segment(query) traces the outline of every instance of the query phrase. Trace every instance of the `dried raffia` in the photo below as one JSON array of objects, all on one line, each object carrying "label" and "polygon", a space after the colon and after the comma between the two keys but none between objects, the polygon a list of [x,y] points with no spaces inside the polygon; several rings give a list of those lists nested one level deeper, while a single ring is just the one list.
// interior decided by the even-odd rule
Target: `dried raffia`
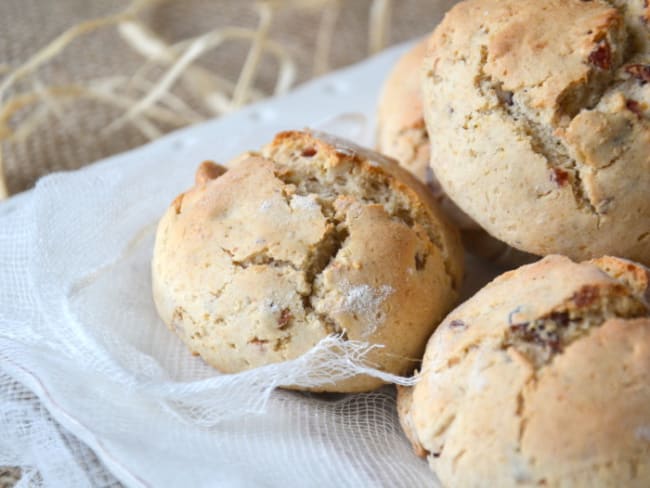
[{"label": "dried raffia", "polygon": [[391,0],[375,0],[372,5],[370,11],[369,38],[369,49],[371,53],[377,53],[385,46],[389,35],[390,9]]},{"label": "dried raffia", "polygon": [[[162,0],[136,0],[116,14],[81,22],[65,31],[18,66],[0,65],[0,199],[9,196],[3,163],[3,143],[26,144],[53,116],[63,128],[73,103],[82,100],[88,100],[117,109],[117,114],[98,136],[108,135],[127,125],[134,127],[148,139],[155,139],[169,130],[194,123],[235,110],[245,104],[288,91],[296,80],[297,66],[290,50],[270,38],[269,31],[276,13],[282,10],[309,11],[321,16],[316,30],[312,72],[316,75],[329,71],[331,46],[343,3],[339,0],[266,0],[252,4],[258,16],[256,29],[231,26],[214,29],[175,43],[169,43],[143,22],[141,14]],[[39,70],[56,62],[72,42],[95,35],[104,29],[115,29],[130,50],[143,58],[140,67],[133,73],[117,73],[109,77],[61,84],[45,83],[39,76]],[[248,43],[248,50],[237,79],[230,79],[198,62],[207,53],[222,46],[229,41]],[[379,50],[386,44],[391,0],[373,0],[369,13],[370,25],[369,48],[372,53]],[[276,61],[277,73],[273,89],[269,94],[256,86],[260,63],[268,56]],[[176,90],[177,86],[186,87],[184,92]]]},{"label": "dried raffia", "polygon": [[317,76],[327,72],[331,46],[337,19],[341,8],[340,0],[333,2],[330,9],[324,10],[321,18],[321,22],[318,30],[314,60],[313,75]]}]

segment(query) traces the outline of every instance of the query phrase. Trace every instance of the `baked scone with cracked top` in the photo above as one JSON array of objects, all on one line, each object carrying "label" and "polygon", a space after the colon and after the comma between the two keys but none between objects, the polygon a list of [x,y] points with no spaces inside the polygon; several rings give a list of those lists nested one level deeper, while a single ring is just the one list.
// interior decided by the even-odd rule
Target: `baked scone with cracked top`
[{"label": "baked scone with cracked top", "polygon": [[[154,300],[161,317],[196,354],[221,371],[232,373],[301,356],[329,334],[339,334],[349,339],[384,345],[368,354],[368,363],[390,373],[409,374],[421,357],[428,337],[456,301],[462,276],[462,251],[457,231],[447,223],[426,189],[412,176],[389,159],[328,135],[306,132],[284,132],[258,153],[246,153],[231,164],[224,174],[210,163],[201,166],[195,187],[178,197],[162,218],[157,233],[152,266]],[[382,384],[377,378],[359,376],[318,388],[323,391],[345,392],[370,390]]]},{"label": "baked scone with cracked top", "polygon": [[515,247],[539,255],[559,253],[581,260],[610,253],[648,264],[650,260],[650,56],[650,8],[645,0],[588,1],[572,0],[466,0],[453,8],[431,36],[423,72],[424,112],[431,143],[431,164],[445,192],[489,233]]},{"label": "baked scone with cracked top", "polygon": [[435,199],[448,217],[460,229],[464,246],[472,253],[504,266],[516,266],[534,261],[538,257],[516,250],[491,236],[457,206],[445,193],[436,178],[430,165],[429,139],[424,120],[420,73],[427,46],[427,39],[423,39],[400,58],[384,83],[378,106],[377,121],[377,147],[378,151],[394,159],[413,174],[431,190]]},{"label": "baked scone with cracked top", "polygon": [[413,387],[398,389],[398,410],[401,423],[418,454],[425,456],[445,486],[525,486],[644,487],[650,485],[650,351],[649,269],[625,259],[606,257],[580,263],[553,254],[536,263],[502,274],[446,317],[428,343],[418,383]]}]

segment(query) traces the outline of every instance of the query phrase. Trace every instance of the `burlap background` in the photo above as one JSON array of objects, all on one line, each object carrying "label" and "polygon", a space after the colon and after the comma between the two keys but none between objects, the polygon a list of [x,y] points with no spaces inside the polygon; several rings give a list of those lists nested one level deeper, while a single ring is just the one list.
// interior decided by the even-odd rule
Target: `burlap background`
[{"label": "burlap background", "polygon": [[[74,169],[109,155],[121,152],[147,142],[147,137],[130,126],[107,134],[100,131],[122,113],[119,109],[91,100],[61,102],[54,100],[40,127],[22,141],[1,143],[8,189],[11,194],[30,188],[40,176],[53,171]],[[85,20],[113,14],[130,4],[125,0],[58,0],[3,0],[0,4],[0,66],[11,69],[19,66],[66,29]],[[367,0],[329,1],[340,8],[336,23],[336,34],[332,39],[328,69],[335,69],[358,61],[369,55],[369,19],[371,6],[380,3],[388,3],[391,12],[390,29],[384,44],[389,45],[425,34],[439,20],[440,4],[453,4],[448,0],[394,0],[390,2]],[[131,76],[145,60],[127,46],[113,26],[78,38],[66,49],[8,92],[5,98],[21,91],[74,83],[116,75]],[[256,27],[258,20],[254,2],[246,0],[164,0],[142,10],[138,17],[158,35],[169,42],[176,42],[222,26]],[[283,1],[290,5],[275,11],[269,37],[284,46],[298,65],[296,84],[315,76],[313,57],[322,8],[311,10],[304,8],[312,0],[300,1]],[[236,80],[248,49],[247,42],[231,42],[201,57],[198,63],[232,80]],[[253,84],[268,94],[272,91],[278,69],[268,57],[261,62]],[[13,115],[8,124],[9,131],[17,130],[30,113],[28,109]],[[193,105],[203,118],[215,116]],[[175,129],[174,123],[158,127],[164,132]],[[192,101],[192,93],[179,93],[182,98]]]},{"label": "burlap background", "polygon": [[[141,145],[151,139],[130,126],[106,134],[101,131],[125,111],[90,99],[76,101],[47,99],[47,113],[34,131],[15,141],[7,142],[7,135],[16,133],[37,107],[30,106],[7,119],[0,118],[0,150],[9,193],[13,194],[30,188],[40,176],[54,171],[75,169],[104,157]],[[1,0],[0,5],[0,82],[65,30],[83,21],[116,13],[132,3],[126,0]],[[389,7],[390,29],[381,45],[386,46],[424,35],[440,20],[440,12],[455,2],[450,0],[331,0],[326,8],[339,8],[326,69],[336,69],[361,60],[370,54],[370,13],[372,7]],[[90,80],[118,75],[130,77],[143,65],[144,59],[127,46],[113,26],[78,38],[64,51],[39,67],[34,73],[9,89],[1,100],[0,117],[11,98],[25,91],[46,91],[47,87],[84,83]],[[257,27],[258,17],[251,0],[165,0],[147,7],[137,17],[163,39],[171,43],[223,26]],[[275,0],[288,5],[274,13],[269,36],[285,48],[297,65],[296,83],[304,82],[323,71],[313,64],[317,30],[323,14],[322,8],[310,10],[305,8],[312,0]],[[248,50],[246,42],[230,42],[200,58],[201,65],[233,81],[237,79]],[[270,59],[262,59],[252,84],[266,94],[272,93],[278,69]],[[20,473],[14,469],[0,467],[0,488],[11,486]],[[193,99],[193,94],[181,91],[179,95],[190,104],[203,119],[214,116]],[[173,130],[178,124],[163,124],[157,128],[162,132]],[[149,72],[154,78],[163,72],[154,69]]]}]

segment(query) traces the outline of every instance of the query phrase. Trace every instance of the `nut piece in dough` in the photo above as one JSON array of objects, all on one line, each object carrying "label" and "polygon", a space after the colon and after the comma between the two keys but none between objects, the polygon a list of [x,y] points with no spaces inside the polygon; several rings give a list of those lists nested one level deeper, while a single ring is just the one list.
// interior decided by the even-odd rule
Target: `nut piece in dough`
[{"label": "nut piece in dough", "polygon": [[538,262],[501,275],[447,316],[428,343],[418,383],[412,388],[400,388],[397,401],[400,420],[417,453],[425,455],[444,486],[464,487],[475,486],[582,486],[587,487],[650,486],[650,312],[648,307],[650,272],[645,267],[620,258],[606,257],[578,264],[554,254]]},{"label": "nut piece in dough", "polygon": [[[231,164],[223,176],[211,167],[202,167],[196,186],[179,197],[162,218],[157,233],[152,267],[154,299],[161,318],[196,354],[221,371],[231,373],[299,357],[328,335],[337,334],[347,338],[385,346],[369,352],[368,363],[390,373],[409,374],[422,355],[426,341],[457,298],[462,272],[462,252],[457,231],[447,223],[424,186],[392,160],[329,136],[302,132],[284,132],[258,153],[246,153]],[[362,375],[318,388],[325,391],[366,391],[382,385],[380,380]]]},{"label": "nut piece in dough", "polygon": [[650,265],[650,52],[647,0],[610,1],[550,0],[468,0],[455,6],[431,35],[422,73],[425,119],[431,140],[431,164],[442,186],[456,204],[494,236],[516,248],[539,255],[558,253],[580,260],[610,253]]},{"label": "nut piece in dough", "polygon": [[378,151],[395,159],[405,168],[410,171],[431,190],[436,200],[449,218],[461,231],[463,242],[468,251],[498,264],[511,267],[535,261],[537,257],[517,250],[491,236],[466,214],[446,195],[436,178],[430,165],[429,139],[424,120],[422,101],[420,73],[427,46],[427,39],[424,39],[403,55],[393,69],[386,80],[380,97],[378,109],[377,147]]}]

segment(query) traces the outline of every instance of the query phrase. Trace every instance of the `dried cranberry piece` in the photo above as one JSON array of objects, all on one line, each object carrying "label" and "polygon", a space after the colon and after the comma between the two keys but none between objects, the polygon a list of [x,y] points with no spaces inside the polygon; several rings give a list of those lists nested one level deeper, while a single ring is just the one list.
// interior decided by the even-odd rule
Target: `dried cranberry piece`
[{"label": "dried cranberry piece", "polygon": [[549,318],[559,326],[561,327],[565,327],[569,324],[570,320],[569,314],[566,312],[552,312],[549,316]]},{"label": "dried cranberry piece", "polygon": [[569,181],[569,173],[563,169],[557,168],[552,168],[550,174],[550,180],[554,183],[560,187],[565,186]]},{"label": "dried cranberry piece", "polygon": [[574,302],[577,307],[584,307],[590,305],[599,298],[600,295],[599,288],[596,286],[585,285],[577,292],[572,297]]},{"label": "dried cranberry piece", "polygon": [[598,68],[602,70],[609,70],[612,65],[612,60],[611,49],[609,43],[605,40],[601,40],[598,44],[594,50],[590,53],[589,58],[589,62]]},{"label": "dried cranberry piece", "polygon": [[642,118],[643,114],[643,111],[640,104],[636,101],[630,99],[626,101],[626,108],[637,115],[638,118]]}]

